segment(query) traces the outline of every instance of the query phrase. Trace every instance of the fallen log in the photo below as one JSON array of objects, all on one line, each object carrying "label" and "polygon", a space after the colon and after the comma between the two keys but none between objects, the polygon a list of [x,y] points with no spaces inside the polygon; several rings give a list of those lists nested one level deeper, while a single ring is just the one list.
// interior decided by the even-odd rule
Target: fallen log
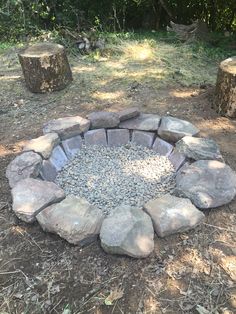
[{"label": "fallen log", "polygon": [[203,40],[207,40],[208,30],[206,23],[202,21],[197,20],[192,23],[193,24],[187,25],[177,24],[171,21],[170,23],[171,27],[167,27],[167,31],[171,31],[176,33],[177,37],[182,41],[186,41],[188,42],[193,41],[198,39]]}]

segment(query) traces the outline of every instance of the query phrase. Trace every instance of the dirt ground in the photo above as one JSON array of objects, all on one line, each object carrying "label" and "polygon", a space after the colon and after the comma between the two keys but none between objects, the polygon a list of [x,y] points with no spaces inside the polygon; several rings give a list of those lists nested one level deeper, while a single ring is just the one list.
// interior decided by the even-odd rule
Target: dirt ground
[{"label": "dirt ground", "polygon": [[[232,314],[236,312],[236,248],[235,244],[236,228],[236,200],[228,205],[212,210],[206,211],[206,222],[194,230],[162,239],[155,236],[155,249],[151,256],[142,260],[108,255],[103,252],[98,241],[84,248],[73,246],[57,236],[43,232],[37,223],[30,225],[19,221],[12,212],[10,190],[5,175],[6,167],[19,151],[25,140],[42,135],[42,124],[50,119],[71,115],[79,115],[83,116],[95,110],[103,110],[113,111],[132,106],[139,107],[143,112],[173,115],[190,121],[198,126],[202,135],[215,139],[219,145],[226,162],[236,171],[236,121],[218,116],[211,107],[214,88],[207,83],[184,86],[174,78],[170,81],[165,81],[158,65],[159,77],[155,72],[154,61],[122,64],[118,59],[110,61],[89,62],[83,58],[71,59],[74,81],[67,89],[51,94],[42,95],[30,93],[25,87],[20,68],[15,58],[8,54],[0,71],[0,196],[0,313],[66,313],[122,313],[126,314],[143,313],[197,313],[204,314],[217,313]],[[215,71],[212,75],[214,80],[217,68],[215,64]]]}]

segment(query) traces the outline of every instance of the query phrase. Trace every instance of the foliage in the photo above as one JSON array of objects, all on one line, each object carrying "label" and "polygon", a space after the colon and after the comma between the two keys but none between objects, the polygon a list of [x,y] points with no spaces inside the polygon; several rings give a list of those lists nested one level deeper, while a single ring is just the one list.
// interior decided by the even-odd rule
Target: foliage
[{"label": "foliage", "polygon": [[226,30],[231,31],[236,29],[236,1],[234,0],[172,0],[70,0],[0,0],[0,40],[12,38],[25,39],[30,35],[35,35],[39,34],[41,30],[52,30],[64,26],[80,31],[94,28],[100,31],[119,31],[143,29],[156,29],[165,28],[171,19],[178,23],[191,23],[192,20],[201,19],[207,23],[210,29],[219,31]]}]

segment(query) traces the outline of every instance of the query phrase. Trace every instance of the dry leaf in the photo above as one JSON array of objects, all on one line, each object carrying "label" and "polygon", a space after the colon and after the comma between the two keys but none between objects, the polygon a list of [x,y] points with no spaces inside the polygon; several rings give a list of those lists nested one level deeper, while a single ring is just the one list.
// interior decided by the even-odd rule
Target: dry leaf
[{"label": "dry leaf", "polygon": [[113,302],[123,297],[124,291],[123,289],[119,288],[115,288],[114,290],[110,291],[110,292],[109,296],[105,299],[105,304],[108,305],[113,305]]},{"label": "dry leaf", "polygon": [[236,281],[236,256],[226,256],[221,259],[220,265],[224,270],[231,278],[234,281]]}]

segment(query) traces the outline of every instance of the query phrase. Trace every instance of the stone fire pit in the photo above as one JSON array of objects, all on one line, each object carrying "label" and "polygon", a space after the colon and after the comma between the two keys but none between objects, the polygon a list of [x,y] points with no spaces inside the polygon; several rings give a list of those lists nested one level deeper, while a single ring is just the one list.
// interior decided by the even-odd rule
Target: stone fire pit
[{"label": "stone fire pit", "polygon": [[141,114],[137,108],[130,108],[117,113],[109,112],[94,112],[88,115],[86,119],[79,116],[62,118],[50,121],[43,126],[44,135],[28,141],[23,150],[7,167],[6,174],[12,189],[13,209],[18,218],[28,223],[38,222],[45,231],[56,233],[72,244],[83,245],[94,241],[99,235],[102,247],[107,253],[127,255],[132,257],[141,258],[148,256],[154,248],[154,230],[159,238],[188,230],[200,224],[204,219],[203,210],[211,208],[215,208],[232,201],[236,194],[236,174],[224,161],[217,144],[211,139],[197,137],[199,130],[190,122],[167,116],[162,118],[155,114]]}]

